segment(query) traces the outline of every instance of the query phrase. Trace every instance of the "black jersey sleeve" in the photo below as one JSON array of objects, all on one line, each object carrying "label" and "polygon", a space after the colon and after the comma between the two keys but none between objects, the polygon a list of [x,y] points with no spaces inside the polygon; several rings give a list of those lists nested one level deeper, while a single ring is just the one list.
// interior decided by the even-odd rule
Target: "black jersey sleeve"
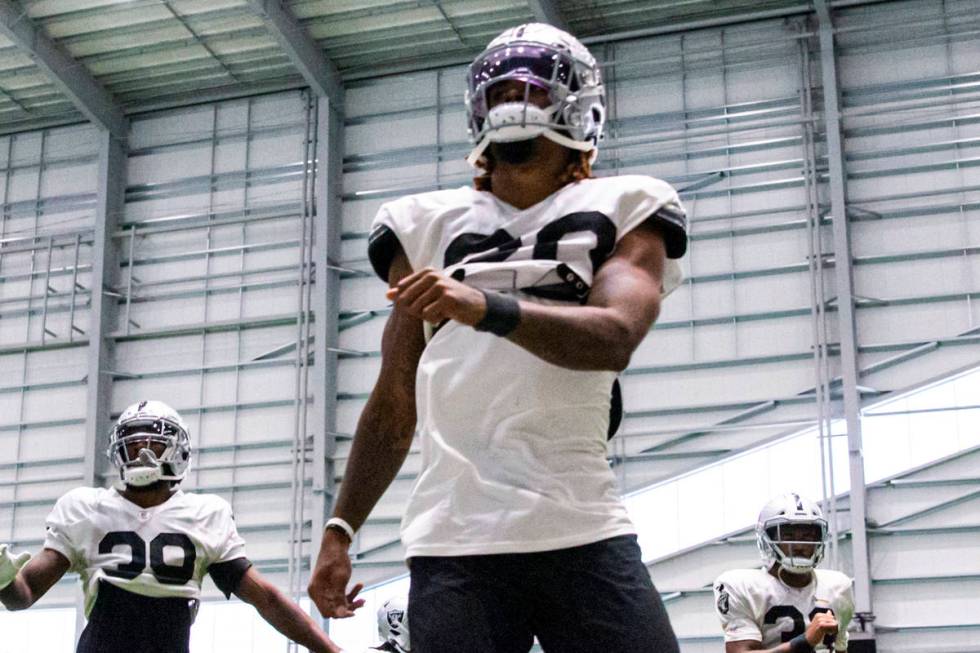
[{"label": "black jersey sleeve", "polygon": [[393,260],[400,246],[400,243],[394,231],[389,227],[383,224],[379,224],[372,231],[368,240],[368,256],[375,273],[387,284],[389,270]]},{"label": "black jersey sleeve", "polygon": [[663,234],[667,257],[673,259],[681,258],[686,252],[688,239],[687,232],[687,218],[684,209],[677,204],[668,203],[655,212],[647,219],[646,223],[660,230]]},{"label": "black jersey sleeve", "polygon": [[208,567],[208,572],[211,576],[219,590],[228,598],[237,590],[245,574],[254,564],[246,558],[242,557],[224,562],[214,563]]}]

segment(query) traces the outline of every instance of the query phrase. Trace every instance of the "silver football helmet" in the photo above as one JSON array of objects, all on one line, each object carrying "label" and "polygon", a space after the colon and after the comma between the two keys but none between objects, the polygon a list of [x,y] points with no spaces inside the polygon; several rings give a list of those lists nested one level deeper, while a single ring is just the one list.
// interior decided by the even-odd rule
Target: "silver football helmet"
[{"label": "silver football helmet", "polygon": [[[143,487],[161,480],[180,482],[185,476],[190,465],[191,451],[188,429],[177,411],[161,401],[141,401],[129,406],[120,416],[111,431],[107,455],[114,466],[118,469],[122,482],[130,486]],[[158,443],[163,445],[163,451],[158,455],[148,446],[143,446],[135,457],[130,456],[129,444],[135,442],[149,444]]]},{"label": "silver football helmet", "polygon": [[[765,505],[760,513],[756,526],[757,543],[760,553],[768,568],[776,563],[787,572],[801,574],[812,571],[823,557],[827,541],[828,524],[819,506],[815,503],[794,493],[789,493],[773,499]],[[790,526],[803,527],[811,532],[803,539],[799,537],[790,538],[783,532]],[[809,555],[802,555],[807,550],[811,551]]]},{"label": "silver football helmet", "polygon": [[[571,35],[550,25],[539,23],[529,23],[507,30],[494,39],[469,67],[468,86],[465,96],[469,134],[474,146],[467,160],[473,166],[491,142],[507,142],[527,140],[540,135],[568,148],[591,153],[591,161],[595,160],[606,116],[604,87],[600,68],[595,59],[583,44]],[[493,84],[506,80],[516,80],[547,90],[550,101],[549,107],[541,108],[529,101],[529,90],[527,86],[523,101],[503,103],[488,109],[487,91]]]},{"label": "silver football helmet", "polygon": [[394,597],[387,600],[379,609],[377,613],[379,636],[398,653],[410,653],[410,642],[407,600],[403,597]]}]

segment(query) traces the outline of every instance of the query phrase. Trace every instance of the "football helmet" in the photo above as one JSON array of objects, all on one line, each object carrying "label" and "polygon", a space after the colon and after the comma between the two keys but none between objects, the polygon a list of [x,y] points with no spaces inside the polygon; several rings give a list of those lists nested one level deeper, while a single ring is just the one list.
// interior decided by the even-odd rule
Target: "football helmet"
[{"label": "football helmet", "polygon": [[410,642],[407,603],[405,597],[394,597],[387,600],[379,609],[377,614],[379,634],[386,644],[392,645],[394,650],[400,653],[410,653]]},{"label": "football helmet", "polygon": [[[191,449],[187,427],[178,413],[165,403],[158,401],[141,401],[131,405],[121,414],[110,433],[107,455],[112,463],[118,470],[123,484],[139,487],[146,486],[160,480],[180,482],[186,475],[191,460]],[[160,443],[165,447],[158,456],[148,447],[141,448],[136,457],[131,457],[128,445],[133,442]]]},{"label": "football helmet", "polygon": [[[765,505],[760,513],[756,526],[757,545],[767,568],[776,563],[787,572],[801,574],[807,573],[813,570],[822,558],[827,541],[828,524],[819,506],[815,503],[795,493],[788,493],[773,499]],[[812,534],[806,539],[789,539],[783,532],[787,526],[812,527]],[[801,548],[809,549],[811,555],[802,555]],[[786,546],[785,552],[780,545]]]},{"label": "football helmet", "polygon": [[[491,142],[511,142],[531,139],[540,135],[568,148],[592,153],[590,160],[594,162],[606,115],[605,92],[600,68],[595,59],[583,44],[571,35],[550,25],[530,22],[507,30],[494,39],[469,67],[465,101],[470,139],[475,146],[466,160],[474,166]],[[524,101],[502,103],[492,108],[488,108],[487,91],[493,84],[507,80],[518,80],[548,91],[550,105],[544,109],[529,101],[529,86],[525,86]]]}]

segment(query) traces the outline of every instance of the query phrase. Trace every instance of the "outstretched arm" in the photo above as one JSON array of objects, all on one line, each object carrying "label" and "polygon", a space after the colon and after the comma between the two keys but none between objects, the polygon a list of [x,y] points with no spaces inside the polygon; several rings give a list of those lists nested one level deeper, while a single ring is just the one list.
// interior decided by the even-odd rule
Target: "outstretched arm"
[{"label": "outstretched arm", "polygon": [[[47,592],[70,568],[70,562],[66,557],[52,549],[45,548],[22,567],[10,583],[0,591],[0,601],[10,611],[23,610],[29,608]],[[6,551],[6,545],[0,545],[3,549],[0,554],[5,560],[1,564],[14,564]]]},{"label": "outstretched arm", "polygon": [[235,591],[236,595],[244,601],[254,606],[264,620],[289,639],[300,644],[315,653],[341,653],[341,648],[333,642],[329,638],[299,606],[285,596],[252,566],[245,573]]},{"label": "outstretched arm", "polygon": [[[645,336],[659,314],[666,249],[662,232],[657,227],[643,225],[625,235],[610,258],[597,269],[587,304],[583,306],[556,306],[520,301],[520,323],[506,336],[513,342],[549,363],[575,370],[624,370],[633,352]],[[479,324],[488,312],[483,292],[426,267],[401,279],[387,292],[396,309],[434,324],[450,319],[472,326]]]}]

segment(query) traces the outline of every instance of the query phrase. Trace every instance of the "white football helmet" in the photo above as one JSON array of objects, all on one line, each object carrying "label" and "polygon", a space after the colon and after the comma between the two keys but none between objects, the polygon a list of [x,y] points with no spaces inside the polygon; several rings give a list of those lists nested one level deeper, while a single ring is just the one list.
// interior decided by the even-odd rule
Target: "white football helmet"
[{"label": "white football helmet", "polygon": [[[494,39],[469,67],[468,86],[465,96],[469,134],[474,147],[467,160],[473,166],[491,142],[508,142],[532,139],[540,135],[568,148],[587,152],[591,150],[591,161],[595,160],[606,116],[604,87],[600,68],[595,59],[584,45],[571,35],[550,25],[539,23],[529,23],[507,30]],[[530,102],[526,90],[523,101],[502,103],[488,110],[487,91],[490,86],[503,80],[518,80],[544,89],[549,93],[550,105],[543,109]]]},{"label": "white football helmet", "polygon": [[[180,482],[186,475],[191,460],[191,449],[188,430],[179,414],[165,403],[158,401],[142,401],[129,406],[118,419],[111,432],[107,455],[112,463],[118,470],[124,484],[139,487],[146,486],[160,480]],[[165,448],[158,457],[150,448],[143,447],[136,457],[131,459],[127,445],[134,441],[150,443],[162,443]]]},{"label": "white football helmet", "polygon": [[379,609],[377,614],[379,634],[386,644],[391,645],[391,649],[401,653],[410,653],[410,641],[408,617],[407,600],[403,597],[394,597],[387,600]]},{"label": "white football helmet", "polygon": [[[794,493],[789,493],[773,499],[765,505],[760,513],[756,527],[757,542],[760,553],[768,568],[776,563],[787,572],[801,574],[807,573],[813,570],[823,557],[827,541],[828,524],[819,506],[815,503]],[[805,539],[789,539],[783,535],[783,528],[790,526],[812,526],[812,535]],[[809,556],[801,555],[800,547],[809,548],[812,552]],[[780,548],[781,544],[786,546],[788,553]]]}]

